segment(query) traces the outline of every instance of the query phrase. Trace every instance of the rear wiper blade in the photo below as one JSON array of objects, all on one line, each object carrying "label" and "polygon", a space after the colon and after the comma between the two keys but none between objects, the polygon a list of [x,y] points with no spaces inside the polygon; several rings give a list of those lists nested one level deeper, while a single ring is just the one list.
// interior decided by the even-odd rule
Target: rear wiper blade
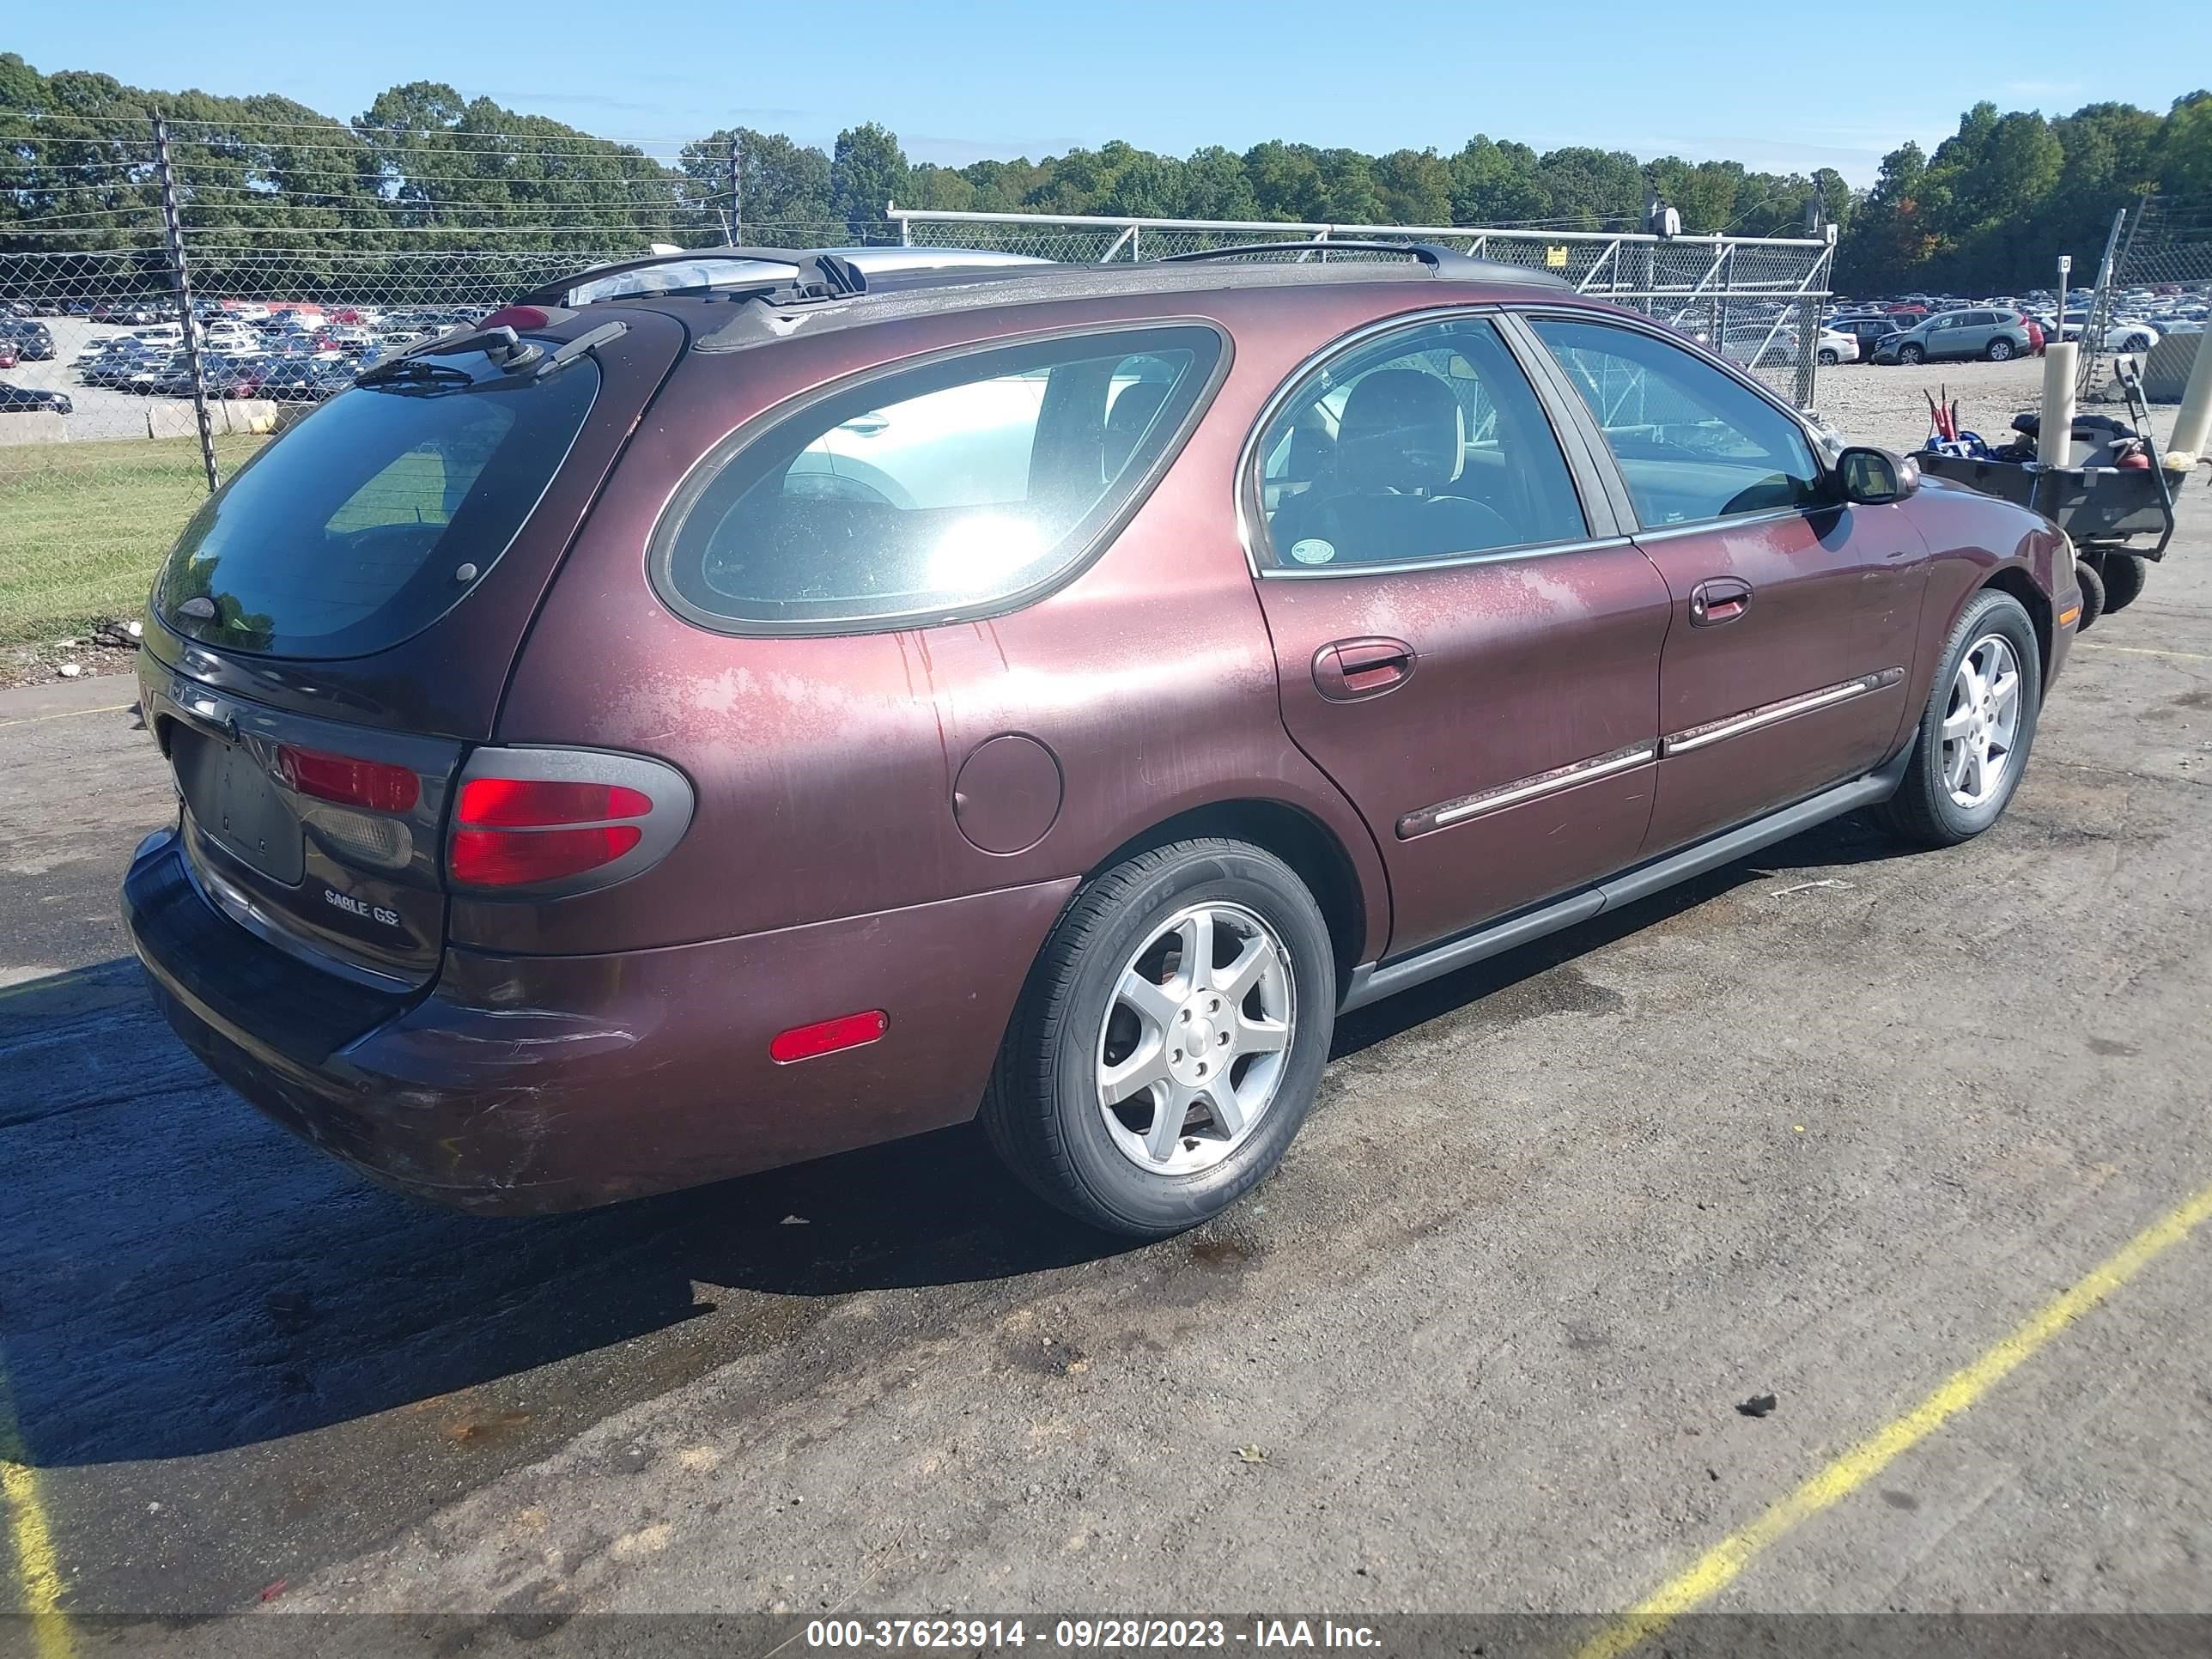
[{"label": "rear wiper blade", "polygon": [[447,381],[464,385],[473,385],[476,378],[466,370],[453,365],[398,356],[360,370],[354,377],[356,386],[404,381],[421,382]]},{"label": "rear wiper blade", "polygon": [[565,367],[598,347],[606,344],[627,333],[628,323],[614,320],[601,325],[558,346],[534,370],[532,380],[541,380]]}]

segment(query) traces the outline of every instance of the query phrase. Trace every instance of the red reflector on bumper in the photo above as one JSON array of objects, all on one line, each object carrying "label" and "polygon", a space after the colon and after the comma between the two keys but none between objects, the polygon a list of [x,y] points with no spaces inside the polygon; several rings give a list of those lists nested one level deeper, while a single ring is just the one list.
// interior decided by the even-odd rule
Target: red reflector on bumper
[{"label": "red reflector on bumper", "polygon": [[888,1018],[883,1011],[870,1011],[839,1017],[811,1024],[788,1029],[773,1038],[769,1046],[770,1058],[778,1064],[785,1064],[873,1042],[886,1035]]}]

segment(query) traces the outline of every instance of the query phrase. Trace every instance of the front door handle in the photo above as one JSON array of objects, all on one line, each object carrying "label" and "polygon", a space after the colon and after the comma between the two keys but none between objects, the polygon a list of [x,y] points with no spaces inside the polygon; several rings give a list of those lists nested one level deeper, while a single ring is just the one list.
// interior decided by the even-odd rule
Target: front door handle
[{"label": "front door handle", "polygon": [[1692,627],[1710,626],[1733,621],[1742,616],[1751,602],[1753,592],[1750,583],[1738,578],[1723,577],[1706,580],[1692,589],[1689,602],[1690,621]]},{"label": "front door handle", "polygon": [[1399,640],[1377,635],[1331,641],[1317,650],[1312,662],[1313,678],[1323,698],[1337,702],[1350,702],[1382,695],[1405,683],[1417,665],[1418,654],[1410,644]]}]

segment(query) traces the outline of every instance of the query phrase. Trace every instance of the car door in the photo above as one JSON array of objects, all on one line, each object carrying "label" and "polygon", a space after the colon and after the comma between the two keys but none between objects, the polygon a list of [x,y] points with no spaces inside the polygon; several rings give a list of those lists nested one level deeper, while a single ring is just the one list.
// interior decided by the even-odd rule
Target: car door
[{"label": "car door", "polygon": [[1342,789],[1370,825],[1389,875],[1394,957],[1587,882],[1632,861],[1650,814],[1660,655],[1670,603],[1656,569],[1620,531],[1594,458],[1574,427],[1563,437],[1493,319],[1462,312],[1397,324],[1346,340],[1284,388],[1261,422],[1244,477],[1244,516],[1260,596],[1277,656],[1283,718],[1292,738]]},{"label": "car door", "polygon": [[1660,756],[1644,855],[1656,855],[1865,773],[1892,752],[1900,727],[1929,553],[1900,507],[1843,503],[1799,420],[1759,388],[1652,330],[1584,316],[1536,313],[1525,321],[1579,401],[1613,467],[1620,507],[1668,586],[1674,611],[1660,668]]}]

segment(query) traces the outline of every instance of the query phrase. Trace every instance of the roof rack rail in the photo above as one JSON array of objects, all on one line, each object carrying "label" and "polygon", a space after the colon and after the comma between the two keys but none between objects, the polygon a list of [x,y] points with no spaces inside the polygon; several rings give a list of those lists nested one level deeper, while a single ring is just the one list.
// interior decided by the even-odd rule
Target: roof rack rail
[{"label": "roof rack rail", "polygon": [[1481,258],[1431,242],[1419,241],[1400,242],[1366,239],[1317,239],[1307,240],[1250,243],[1164,255],[1157,263],[1194,263],[1282,252],[1300,253],[1346,252],[1399,254],[1420,261],[1437,276],[1523,283],[1544,286],[1570,286],[1554,275],[1529,267]]},{"label": "roof rack rail", "polygon": [[[787,294],[793,298],[848,298],[867,291],[866,273],[842,254],[823,251],[766,247],[721,246],[647,256],[592,267],[541,285],[520,295],[512,303],[562,307],[590,302],[590,297],[574,297],[592,288],[659,269],[719,263],[751,263],[777,269],[763,271],[757,282],[678,285],[682,287],[708,286],[725,293]],[[645,283],[619,288],[602,297],[619,297],[626,294],[672,291]]]}]

